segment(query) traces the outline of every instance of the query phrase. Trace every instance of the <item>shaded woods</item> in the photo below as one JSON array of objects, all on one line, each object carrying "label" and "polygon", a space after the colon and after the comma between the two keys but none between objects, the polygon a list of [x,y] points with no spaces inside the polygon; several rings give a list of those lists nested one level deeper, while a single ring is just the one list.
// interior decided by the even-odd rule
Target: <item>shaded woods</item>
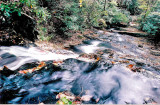
[{"label": "shaded woods", "polygon": [[[159,24],[159,0],[101,0],[96,1],[92,0],[62,0],[21,0],[5,1],[1,0],[0,10],[1,18],[0,16],[1,32],[5,34],[1,34],[1,44],[4,41],[9,41],[9,43],[16,44],[21,43],[18,41],[19,37],[27,38],[32,41],[36,39],[45,40],[57,40],[53,37],[58,36],[66,38],[71,32],[80,31],[84,31],[83,30],[92,28],[105,29],[116,27],[117,28],[125,26],[130,26],[130,24],[140,24],[134,26],[137,28],[146,31],[151,38],[155,39],[155,43],[159,43],[159,32],[160,28]],[[4,32],[8,30],[15,32],[13,33]],[[132,18],[134,14],[137,18]],[[14,39],[13,36],[18,38]],[[13,39],[15,41],[10,41]]]}]

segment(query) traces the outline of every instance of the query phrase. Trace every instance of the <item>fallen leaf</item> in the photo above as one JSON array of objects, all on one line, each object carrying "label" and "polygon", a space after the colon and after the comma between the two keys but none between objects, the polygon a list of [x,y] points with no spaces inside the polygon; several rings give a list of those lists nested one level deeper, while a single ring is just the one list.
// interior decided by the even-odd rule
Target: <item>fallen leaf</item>
[{"label": "fallen leaf", "polygon": [[65,98],[67,97],[62,97],[61,99],[63,103],[64,102],[66,104],[70,101],[67,99]]},{"label": "fallen leaf", "polygon": [[125,60],[123,60],[118,62],[122,63],[129,63],[129,61]]},{"label": "fallen leaf", "polygon": [[100,57],[97,57],[97,61],[101,60],[100,59]]},{"label": "fallen leaf", "polygon": [[127,68],[132,69],[134,65],[132,64],[131,64],[127,66]]},{"label": "fallen leaf", "polygon": [[56,104],[62,105],[66,104],[65,103],[59,100],[59,102],[58,100]]},{"label": "fallen leaf", "polygon": [[57,104],[72,104],[72,100],[71,102],[70,99],[75,99],[71,96],[67,96],[63,93],[59,93],[56,97],[56,99],[59,99],[59,101],[57,101]]},{"label": "fallen leaf", "polygon": [[8,69],[8,68],[5,64],[3,68],[4,69]]},{"label": "fallen leaf", "polygon": [[53,61],[53,65],[57,65],[56,66],[59,64],[63,63],[63,61]]},{"label": "fallen leaf", "polygon": [[73,104],[81,104],[81,102],[79,101],[74,101]]},{"label": "fallen leaf", "polygon": [[46,65],[45,62],[40,62],[40,64],[38,66],[31,69],[23,70],[17,71],[21,74],[24,74],[31,73],[35,71],[39,70]]},{"label": "fallen leaf", "polygon": [[141,72],[142,70],[142,68],[138,67],[130,69],[134,72]]},{"label": "fallen leaf", "polygon": [[115,64],[115,62],[113,61],[110,62],[113,64]]}]

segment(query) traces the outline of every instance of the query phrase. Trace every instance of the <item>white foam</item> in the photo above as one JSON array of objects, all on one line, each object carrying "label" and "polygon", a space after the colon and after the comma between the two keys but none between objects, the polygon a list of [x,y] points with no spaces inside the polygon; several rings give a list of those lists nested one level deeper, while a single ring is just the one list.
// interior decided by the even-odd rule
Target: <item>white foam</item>
[{"label": "white foam", "polygon": [[95,51],[96,50],[100,48],[100,47],[97,46],[102,42],[98,41],[93,41],[92,40],[91,45],[86,45],[80,46],[80,49],[85,53],[89,54],[90,53],[94,53]]},{"label": "white foam", "polygon": [[[6,65],[6,66],[12,70],[15,70],[24,64],[27,63],[33,62],[37,60],[38,61],[54,60],[64,60],[70,58],[75,58],[79,56],[78,54],[58,54],[54,53],[41,50],[35,47],[27,48],[22,47],[18,46],[12,46],[10,47],[0,47],[1,50],[3,50],[3,53],[1,54],[7,53],[15,55],[17,58],[17,60],[11,63]],[[3,66],[4,65],[1,65],[1,69]]]}]

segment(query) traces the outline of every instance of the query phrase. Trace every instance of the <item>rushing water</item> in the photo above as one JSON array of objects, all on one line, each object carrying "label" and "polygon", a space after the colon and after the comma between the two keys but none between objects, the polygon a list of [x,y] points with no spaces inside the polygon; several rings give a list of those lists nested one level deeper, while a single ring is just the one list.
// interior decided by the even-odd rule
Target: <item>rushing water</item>
[{"label": "rushing water", "polygon": [[[42,102],[46,104],[53,104],[57,102],[56,96],[59,92],[66,91],[70,91],[76,95],[87,95],[92,96],[92,100],[82,103],[115,104],[124,104],[128,103],[133,104],[140,104],[144,103],[155,102],[160,103],[160,80],[159,73],[158,69],[152,66],[152,62],[150,62],[144,58],[144,55],[148,54],[145,49],[140,48],[136,45],[130,41],[127,42],[128,36],[123,36],[119,34],[115,33],[98,33],[100,38],[104,40],[90,40],[86,41],[82,44],[74,47],[69,51],[63,50],[68,54],[55,54],[57,53],[43,51],[35,47],[31,47],[27,48],[18,46],[4,47],[0,47],[0,58],[1,56],[0,65],[1,69],[5,65],[10,69],[7,73],[3,70],[0,74],[0,103],[21,104],[36,104]],[[88,54],[95,53],[100,50],[105,53],[98,55],[102,58],[98,61],[88,61],[84,59],[79,59],[79,54],[84,53]],[[46,61],[46,66],[35,72],[26,74],[19,74],[18,71],[30,68],[36,67],[39,61]],[[143,71],[140,72],[133,72],[127,67],[130,63],[138,67]],[[58,66],[54,65],[52,60],[64,60],[63,63]],[[129,63],[118,62],[118,61],[128,60]],[[126,55],[130,55],[131,56],[121,57]],[[100,101],[96,102],[97,98]],[[118,63],[111,63],[116,62]]]}]

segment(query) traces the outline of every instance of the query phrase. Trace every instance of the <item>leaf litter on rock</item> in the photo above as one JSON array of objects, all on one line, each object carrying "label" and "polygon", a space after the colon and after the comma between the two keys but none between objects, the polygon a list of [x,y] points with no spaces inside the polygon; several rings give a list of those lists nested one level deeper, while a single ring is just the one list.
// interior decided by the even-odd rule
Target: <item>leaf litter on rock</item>
[{"label": "leaf litter on rock", "polygon": [[46,63],[44,62],[40,62],[40,64],[36,67],[30,69],[24,70],[20,70],[19,73],[22,74],[32,73],[33,72],[39,70],[45,66],[46,66]]},{"label": "leaf litter on rock", "polygon": [[[63,104],[61,105],[68,104],[82,104],[82,102],[89,101],[90,101],[93,96],[89,95],[84,95],[80,97],[79,95],[77,96],[76,96],[71,93],[67,91],[66,93],[66,91],[64,92],[59,93],[56,97],[56,99],[59,99],[56,104]],[[99,98],[97,98],[96,102],[100,101],[99,100]]]}]

